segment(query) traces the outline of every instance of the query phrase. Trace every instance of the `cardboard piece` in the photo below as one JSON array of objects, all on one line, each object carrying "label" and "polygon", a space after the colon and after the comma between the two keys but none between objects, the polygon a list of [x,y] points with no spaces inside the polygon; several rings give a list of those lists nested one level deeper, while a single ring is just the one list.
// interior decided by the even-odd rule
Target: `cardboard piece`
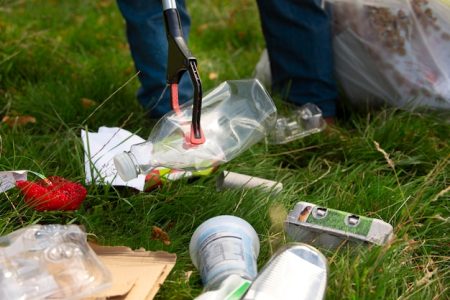
[{"label": "cardboard piece", "polygon": [[121,246],[101,246],[91,243],[90,245],[104,265],[109,269],[112,275],[112,287],[89,297],[83,300],[103,300],[107,299],[122,300],[148,300],[153,299],[162,284],[174,266],[176,261],[176,254],[161,251],[153,252],[143,249],[133,250],[127,247]]}]

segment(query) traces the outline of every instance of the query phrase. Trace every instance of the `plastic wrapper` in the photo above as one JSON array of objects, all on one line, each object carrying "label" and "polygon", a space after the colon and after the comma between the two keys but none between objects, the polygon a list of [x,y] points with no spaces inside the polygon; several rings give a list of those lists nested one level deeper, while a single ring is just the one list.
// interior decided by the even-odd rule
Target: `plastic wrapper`
[{"label": "plastic wrapper", "polygon": [[359,107],[376,106],[387,104],[411,110],[420,107],[436,109],[450,109],[450,2],[443,0],[328,0],[333,16],[333,45],[337,78],[348,99]]},{"label": "plastic wrapper", "polygon": [[121,177],[125,180],[130,180],[140,174],[145,174],[157,167],[163,167],[181,170],[197,170],[209,168],[230,161],[256,143],[263,139],[274,126],[276,119],[276,108],[270,96],[257,79],[226,81],[207,94],[203,99],[201,119],[201,124],[205,139],[205,143],[198,145],[192,145],[186,138],[190,131],[191,123],[192,103],[184,104],[178,113],[172,112],[164,116],[154,127],[147,142],[132,146],[130,151],[121,153],[114,158],[115,165]]},{"label": "plastic wrapper", "polygon": [[79,299],[109,287],[111,283],[111,277],[109,272],[101,263],[86,241],[86,234],[77,225],[32,225],[0,238],[0,299]]}]

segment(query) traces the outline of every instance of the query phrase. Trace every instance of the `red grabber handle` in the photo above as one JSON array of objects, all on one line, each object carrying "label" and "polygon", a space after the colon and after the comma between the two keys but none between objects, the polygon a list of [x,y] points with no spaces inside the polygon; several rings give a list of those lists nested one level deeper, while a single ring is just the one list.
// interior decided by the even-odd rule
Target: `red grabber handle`
[{"label": "red grabber handle", "polygon": [[192,113],[192,121],[191,130],[189,138],[190,143],[196,145],[205,143],[205,138],[201,128],[200,120],[201,116],[202,96],[202,86],[197,67],[197,61],[189,49],[183,37],[180,18],[178,11],[176,8],[175,0],[163,0],[163,9],[168,45],[167,81],[170,86],[171,96],[171,102],[172,108],[176,113],[180,113],[178,97],[178,84],[183,74],[188,71],[191,80],[194,88],[194,93]]}]

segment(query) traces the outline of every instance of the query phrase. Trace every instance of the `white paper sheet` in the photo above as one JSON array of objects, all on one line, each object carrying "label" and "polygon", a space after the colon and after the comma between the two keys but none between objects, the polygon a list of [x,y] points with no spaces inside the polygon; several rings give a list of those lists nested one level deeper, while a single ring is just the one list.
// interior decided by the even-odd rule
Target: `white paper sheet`
[{"label": "white paper sheet", "polygon": [[114,186],[128,186],[143,191],[145,182],[145,175],[140,175],[136,178],[127,182],[123,181],[117,173],[113,160],[114,156],[124,151],[129,151],[132,145],[145,142],[144,139],[126,130],[115,127],[100,127],[98,133],[81,130],[81,136],[83,143],[85,158],[85,164],[86,184],[93,184],[106,185],[110,184]]}]

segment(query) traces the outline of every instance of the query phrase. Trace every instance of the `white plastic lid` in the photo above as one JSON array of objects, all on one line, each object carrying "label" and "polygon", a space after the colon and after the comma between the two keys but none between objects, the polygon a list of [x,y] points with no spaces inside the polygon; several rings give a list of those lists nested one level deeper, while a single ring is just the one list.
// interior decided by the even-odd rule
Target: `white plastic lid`
[{"label": "white plastic lid", "polygon": [[125,152],[123,152],[118,154],[113,158],[116,169],[122,180],[127,181],[128,181],[137,177],[138,175],[136,168],[136,167],[129,154]]}]

